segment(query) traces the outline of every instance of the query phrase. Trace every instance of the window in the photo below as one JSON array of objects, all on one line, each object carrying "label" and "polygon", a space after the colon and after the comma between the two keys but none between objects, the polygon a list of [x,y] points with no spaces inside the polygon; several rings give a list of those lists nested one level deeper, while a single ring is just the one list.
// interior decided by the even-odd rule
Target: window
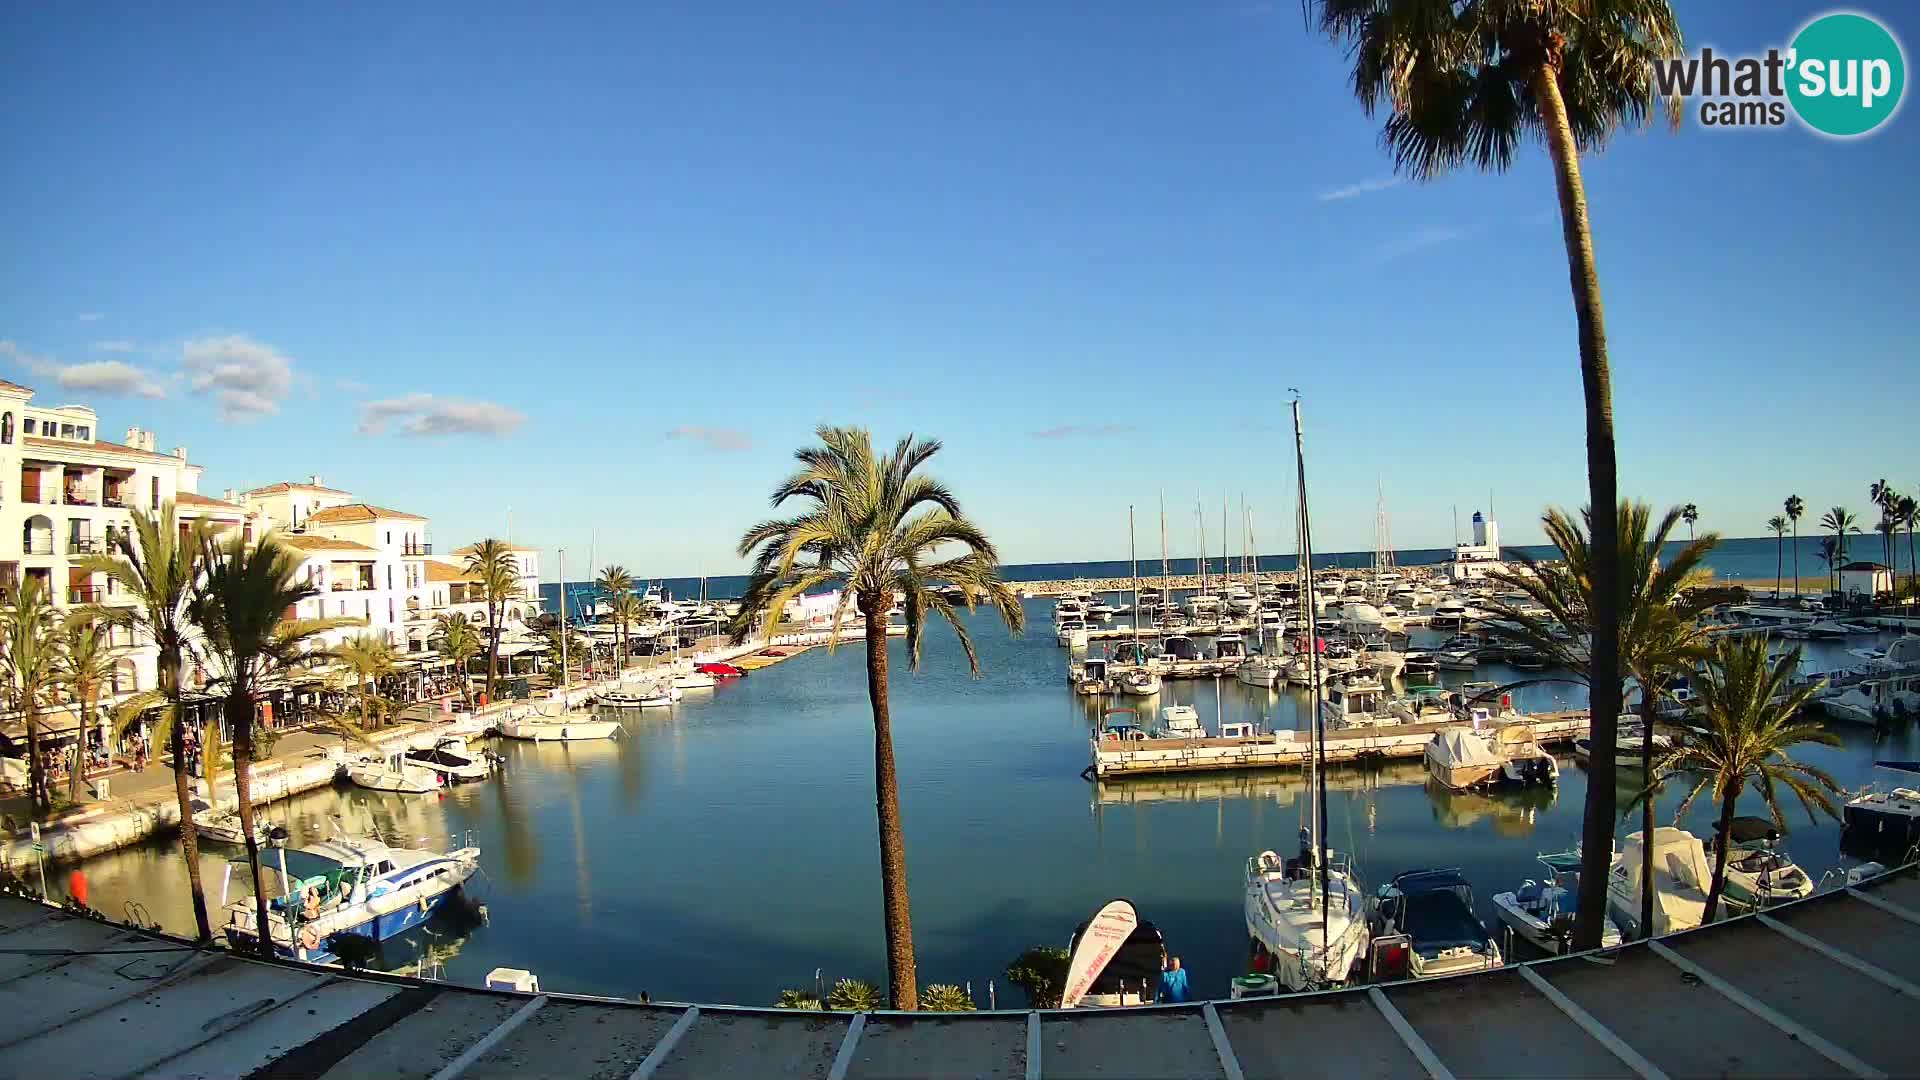
[{"label": "window", "polygon": [[33,418],[29,417],[24,419],[24,434],[31,435],[35,434],[37,421]]},{"label": "window", "polygon": [[91,441],[91,432],[89,427],[83,425],[76,428],[77,438],[83,441]]},{"label": "window", "polygon": [[386,569],[386,586],[388,590],[392,590],[393,586],[393,569],[390,564]]},{"label": "window", "polygon": [[157,511],[160,503],[160,479],[156,476],[150,480],[150,511]]},{"label": "window", "polygon": [[390,597],[388,602],[389,614],[389,622],[393,622],[397,621],[395,615],[395,609],[394,602]]},{"label": "window", "polygon": [[385,544],[390,547],[392,543],[392,534],[390,530],[385,533]]},{"label": "window", "polygon": [[[14,435],[12,413],[9,411],[0,416],[0,444],[12,444]],[[32,427],[28,427],[29,433]]]},{"label": "window", "polygon": [[60,437],[70,439],[74,437],[74,425],[64,423],[60,425]]}]

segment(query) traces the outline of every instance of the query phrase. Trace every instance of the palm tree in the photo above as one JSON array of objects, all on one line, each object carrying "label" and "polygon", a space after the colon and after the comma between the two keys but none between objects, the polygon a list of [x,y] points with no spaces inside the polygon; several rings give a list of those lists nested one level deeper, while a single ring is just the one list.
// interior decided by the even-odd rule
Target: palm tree
[{"label": "palm tree", "polygon": [[27,736],[30,797],[35,817],[43,816],[52,810],[51,795],[40,745],[45,712],[57,706],[61,681],[61,641],[55,630],[55,615],[45,584],[39,576],[27,575],[7,585],[2,599],[6,609],[0,613],[0,691],[8,708],[21,713]]},{"label": "palm tree", "polygon": [[1694,527],[1700,515],[1696,504],[1688,503],[1681,510],[1681,516],[1689,528],[1690,542],[1694,537]]},{"label": "palm tree", "polygon": [[996,549],[981,529],[965,517],[953,492],[918,471],[940,448],[939,442],[905,437],[886,455],[876,455],[866,429],[823,426],[816,432],[821,444],[795,452],[801,467],[772,493],[773,507],[801,499],[805,513],[752,526],[740,539],[739,554],[755,556],[752,572],[731,630],[734,642],[743,641],[761,619],[769,637],[776,633],[788,602],[809,592],[838,587],[840,594],[833,618],[834,641],[852,604],[864,620],[868,690],[874,722],[876,804],[889,967],[889,997],[896,1009],[916,1009],[918,994],[889,699],[886,621],[897,595],[905,600],[908,663],[917,669],[926,622],[935,615],[951,624],[975,674],[979,658],[962,619],[937,588],[943,581],[963,588],[969,610],[980,600],[992,606],[1013,633],[1024,629],[1024,613],[1013,591],[1000,579]]},{"label": "palm tree", "polygon": [[1896,514],[1900,522],[1907,529],[1909,538],[1910,592],[1920,596],[1920,558],[1916,558],[1915,537],[1916,522],[1920,522],[1920,505],[1913,496],[1900,496],[1896,508]]},{"label": "palm tree", "polygon": [[82,608],[70,613],[59,625],[59,640],[54,663],[56,675],[69,698],[74,702],[78,716],[79,737],[75,745],[75,758],[69,784],[69,802],[76,802],[80,799],[85,769],[85,735],[87,726],[98,710],[102,689],[112,684],[117,668],[117,657],[110,641],[108,624],[104,622],[98,609]]},{"label": "palm tree", "polygon": [[359,725],[362,730],[372,730],[382,722],[384,709],[378,694],[379,680],[391,675],[395,669],[396,656],[393,648],[384,636],[376,633],[364,633],[339,643],[330,653],[354,678],[356,693],[359,700]]},{"label": "palm tree", "polygon": [[1895,565],[1894,550],[1894,536],[1898,528],[1898,510],[1900,494],[1883,478],[1869,486],[1870,501],[1881,511],[1880,520],[1875,526],[1875,530],[1883,534],[1883,553],[1891,574]]},{"label": "palm tree", "polygon": [[494,701],[502,620],[506,603],[520,591],[519,568],[511,548],[502,540],[487,538],[474,545],[468,555],[465,572],[479,583],[486,605],[488,638],[488,663],[486,693],[488,702]]},{"label": "palm tree", "polygon": [[1784,564],[1784,557],[1783,548],[1784,538],[1789,526],[1788,520],[1783,515],[1775,515],[1768,520],[1766,527],[1776,535],[1776,587],[1774,595],[1777,601],[1780,593]]},{"label": "palm tree", "polygon": [[137,509],[130,510],[130,528],[122,529],[116,539],[120,554],[89,556],[78,562],[83,572],[108,576],[130,603],[107,608],[106,617],[152,642],[157,648],[157,698],[161,711],[153,733],[168,745],[174,761],[175,792],[180,814],[181,842],[200,942],[213,939],[201,873],[184,741],[185,718],[182,697],[183,662],[186,656],[187,609],[200,571],[207,526],[198,520],[182,529],[173,502],[165,502],[156,514]]},{"label": "palm tree", "polygon": [[434,635],[440,639],[440,652],[453,662],[458,671],[463,704],[471,708],[470,686],[467,671],[471,659],[479,653],[483,647],[478,633],[464,613],[451,613],[437,617]]},{"label": "palm tree", "polygon": [[[1663,566],[1660,556],[1685,510],[1671,507],[1656,524],[1645,503],[1623,502],[1616,514],[1621,525],[1616,556],[1623,572],[1617,651],[1623,666],[1640,684],[1646,754],[1651,754],[1654,712],[1663,685],[1692,666],[1704,632],[1697,623],[1698,607],[1683,594],[1686,583],[1720,539],[1714,532],[1693,540]],[[1584,529],[1561,511],[1551,508],[1542,518],[1547,540],[1561,551],[1564,561],[1546,565],[1519,551],[1522,571],[1496,570],[1496,579],[1528,595],[1528,605],[1491,604],[1501,621],[1488,626],[1538,652],[1579,681],[1590,669],[1596,633],[1592,616],[1597,595],[1591,513],[1583,512]],[[1588,921],[1596,942],[1603,929],[1613,821],[1608,818],[1604,838],[1596,847],[1583,843],[1583,857],[1576,939]],[[1590,752],[1590,786],[1613,787],[1611,765],[1597,766]],[[1652,904],[1651,890],[1643,895],[1643,907]],[[1589,745],[1598,752],[1598,735],[1592,735]],[[1645,810],[1650,830],[1652,808]],[[1651,911],[1641,925],[1651,925]]]},{"label": "palm tree", "polygon": [[[615,564],[604,568],[597,582],[598,591],[612,605],[618,604],[620,598],[632,595],[633,581],[631,576],[622,566]],[[616,637],[616,649],[618,656],[615,669],[616,673],[625,667],[627,656],[625,648],[625,628],[622,622],[620,633]]]},{"label": "palm tree", "polygon": [[[1859,533],[1856,519],[1853,514],[1844,507],[1836,506],[1830,509],[1820,522],[1821,527],[1834,533],[1835,545],[1828,565],[1835,571],[1847,561],[1848,549],[1846,537],[1848,532]],[[1834,581],[1829,580],[1830,591],[1838,591]]]},{"label": "palm tree", "polygon": [[1791,495],[1784,501],[1783,508],[1786,516],[1791,524],[1793,537],[1795,541],[1794,568],[1795,592],[1797,598],[1799,594],[1798,554],[1798,545],[1797,524],[1805,509],[1804,499],[1797,495]]},{"label": "palm tree", "polygon": [[645,607],[641,600],[629,590],[615,597],[610,604],[609,613],[617,622],[620,629],[621,649],[617,670],[624,670],[630,656],[630,627],[645,618]]},{"label": "palm tree", "polygon": [[1841,740],[1818,724],[1800,720],[1801,709],[1824,684],[1793,685],[1801,657],[1797,649],[1773,659],[1765,636],[1722,637],[1714,641],[1697,696],[1701,729],[1661,759],[1662,772],[1692,772],[1700,777],[1675,812],[1679,821],[1699,795],[1711,788],[1719,806],[1715,863],[1703,921],[1714,920],[1724,887],[1731,828],[1740,794],[1750,785],[1763,799],[1776,828],[1785,824],[1777,793],[1782,786],[1795,795],[1814,821],[1816,808],[1839,819],[1830,794],[1842,791],[1832,777],[1819,767],[1791,760],[1786,751],[1802,743],[1837,746]]},{"label": "palm tree", "polygon": [[[1654,61],[1681,56],[1683,45],[1678,21],[1666,0],[1590,0],[1578,4],[1499,0],[1462,4],[1449,0],[1311,0],[1321,30],[1350,44],[1353,89],[1369,116],[1385,101],[1391,113],[1381,134],[1399,170],[1426,181],[1467,163],[1485,171],[1506,171],[1524,137],[1544,140],[1553,166],[1576,323],[1585,407],[1595,590],[1591,621],[1597,632],[1591,659],[1593,766],[1610,777],[1623,687],[1617,645],[1620,620],[1618,489],[1609,363],[1601,297],[1579,154],[1603,147],[1615,132],[1665,111],[1677,127],[1682,101],[1661,96],[1650,78]],[[1606,782],[1588,785],[1582,842],[1596,857],[1610,845],[1616,806],[1614,785]],[[1598,947],[1605,868],[1583,877],[1583,896],[1592,891],[1593,904],[1582,904],[1578,947]]]},{"label": "palm tree", "polygon": [[1829,536],[1821,538],[1815,557],[1820,560],[1826,569],[1827,586],[1830,591],[1833,586],[1834,569],[1840,564],[1839,547],[1834,537]]},{"label": "palm tree", "polygon": [[299,602],[317,594],[299,575],[304,556],[283,544],[271,530],[254,545],[236,528],[223,539],[204,538],[204,573],[196,585],[189,612],[219,673],[214,681],[223,696],[223,712],[231,743],[238,814],[252,877],[258,945],[263,954],[272,955],[273,946],[268,915],[269,898],[261,871],[251,795],[251,764],[256,758],[257,692],[298,665],[318,655],[312,647],[321,633],[362,620],[341,618],[297,619],[287,616]]}]

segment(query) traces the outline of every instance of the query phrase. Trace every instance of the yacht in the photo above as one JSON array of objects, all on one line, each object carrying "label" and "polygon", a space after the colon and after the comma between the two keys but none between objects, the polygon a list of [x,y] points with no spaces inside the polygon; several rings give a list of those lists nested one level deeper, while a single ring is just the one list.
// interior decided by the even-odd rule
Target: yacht
[{"label": "yacht", "polygon": [[[1884,787],[1877,783],[1856,794],[1844,804],[1844,839],[1856,845],[1882,851],[1895,851],[1903,854],[1920,842],[1920,790],[1904,786]],[[1920,761],[1875,761],[1875,768],[1903,774],[1920,773]]]},{"label": "yacht", "polygon": [[[1737,910],[1763,909],[1811,895],[1815,884],[1777,845],[1781,834],[1769,819],[1751,816],[1737,816],[1730,822],[1730,839],[1723,898]],[[1710,860],[1716,854],[1718,837],[1715,833],[1707,847]]]},{"label": "yacht", "polygon": [[1244,684],[1272,689],[1285,678],[1285,659],[1279,655],[1260,654],[1249,656],[1235,667],[1236,678]]},{"label": "yacht", "polygon": [[1162,684],[1159,674],[1147,668],[1140,668],[1127,673],[1120,687],[1124,693],[1136,696],[1150,696],[1156,694],[1161,690]]},{"label": "yacht", "polygon": [[1394,725],[1401,720],[1394,715],[1385,699],[1384,687],[1379,680],[1370,674],[1354,672],[1342,679],[1328,676],[1320,706],[1322,717],[1329,730]]},{"label": "yacht", "polygon": [[[1646,768],[1644,727],[1637,723],[1621,723],[1617,737],[1615,754],[1617,768],[1642,769]],[[1592,743],[1590,738],[1581,738],[1574,741],[1574,754],[1577,760],[1585,761],[1590,759]],[[1672,739],[1668,736],[1657,732],[1653,736],[1654,753],[1657,757],[1673,747]]]},{"label": "yacht", "polygon": [[1177,704],[1164,707],[1161,711],[1161,727],[1157,737],[1168,738],[1192,739],[1205,737],[1205,732],[1196,709],[1192,705]]},{"label": "yacht", "polygon": [[429,769],[439,776],[443,785],[462,781],[484,779],[492,774],[496,763],[493,755],[483,750],[476,751],[469,748],[464,738],[451,736],[438,739],[433,747],[408,750],[405,755],[409,764]]},{"label": "yacht", "polygon": [[[1538,860],[1547,870],[1539,880],[1528,879],[1515,891],[1496,894],[1491,898],[1497,917],[1519,937],[1550,954],[1558,954],[1566,950],[1570,940],[1577,907],[1577,885],[1581,864],[1580,851],[1538,855]],[[1601,948],[1612,948],[1623,944],[1623,937],[1610,919],[1603,923]]]},{"label": "yacht", "polygon": [[1382,938],[1402,938],[1408,977],[1420,979],[1502,967],[1504,963],[1500,949],[1476,914],[1472,888],[1457,868],[1413,870],[1401,873],[1380,889],[1374,908],[1376,952]]},{"label": "yacht", "polygon": [[1920,712],[1920,671],[1862,679],[1845,688],[1829,692],[1819,698],[1818,704],[1827,715],[1846,722],[1868,726],[1874,726],[1897,717]]},{"label": "yacht", "polygon": [[[1304,846],[1298,859],[1285,860],[1270,849],[1248,860],[1245,905],[1246,926],[1257,955],[1264,954],[1265,963],[1257,964],[1291,992],[1341,986],[1358,974],[1355,969],[1365,952],[1369,936],[1367,899],[1351,874],[1345,858],[1330,856],[1325,874],[1314,873],[1316,861],[1312,846]],[[1322,904],[1323,881],[1326,903]]]},{"label": "yacht", "polygon": [[416,794],[433,792],[443,786],[441,775],[434,770],[412,763],[405,752],[394,749],[383,756],[364,755],[350,764],[347,769],[348,778],[358,786],[372,790],[405,794]]},{"label": "yacht", "polygon": [[1056,640],[1058,645],[1072,649],[1084,648],[1089,640],[1088,628],[1084,620],[1077,616],[1070,616],[1058,620],[1056,624]]},{"label": "yacht", "polygon": [[[319,964],[337,963],[334,936],[348,933],[381,942],[419,926],[478,869],[480,851],[470,846],[445,854],[413,849],[393,848],[375,839],[338,838],[325,842],[261,853],[261,872],[270,889],[278,886],[278,894],[269,899],[267,935],[279,957]],[[228,902],[236,864],[244,881],[251,877],[244,857],[228,864],[221,901],[227,916],[224,931],[230,946],[239,953],[258,952],[256,900],[250,896]]]},{"label": "yacht", "polygon": [[503,721],[499,728],[503,737],[537,742],[550,741],[586,741],[614,737],[620,730],[618,721],[599,719],[592,711],[570,709],[557,699],[546,703],[541,710],[521,712]]},{"label": "yacht", "polygon": [[1435,666],[1440,670],[1473,671],[1478,668],[1480,661],[1478,652],[1465,649],[1439,649],[1429,654]]},{"label": "yacht", "polygon": [[[1657,827],[1654,834],[1654,884],[1655,900],[1653,934],[1662,935],[1699,927],[1704,920],[1705,902],[1712,878],[1702,841],[1678,827]],[[1643,832],[1631,832],[1613,858],[1608,883],[1608,909],[1623,931],[1636,938],[1646,936],[1640,924],[1643,853]]]},{"label": "yacht", "polygon": [[1248,656],[1244,640],[1239,634],[1225,633],[1216,636],[1214,658],[1219,661],[1236,662],[1243,660]]},{"label": "yacht", "polygon": [[657,684],[642,687],[634,691],[622,690],[607,691],[597,697],[596,704],[606,708],[621,709],[636,709],[669,707],[681,700],[684,694],[681,688],[667,684]]},{"label": "yacht", "polygon": [[1424,759],[1430,774],[1443,785],[1456,791],[1496,787],[1524,787],[1557,783],[1558,765],[1554,758],[1539,746],[1530,725],[1511,724],[1489,733],[1463,728],[1450,728],[1435,733],[1425,748]]}]

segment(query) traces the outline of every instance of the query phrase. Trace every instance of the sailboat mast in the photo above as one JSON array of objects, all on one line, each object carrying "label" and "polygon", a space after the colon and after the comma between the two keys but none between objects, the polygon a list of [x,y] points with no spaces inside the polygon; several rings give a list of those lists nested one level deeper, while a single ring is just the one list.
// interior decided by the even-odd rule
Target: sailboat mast
[{"label": "sailboat mast", "polygon": [[566,705],[567,692],[570,687],[568,656],[568,630],[566,578],[564,568],[564,549],[558,549],[558,568],[561,585],[560,596],[560,613],[559,634],[561,642],[563,678],[562,710]]},{"label": "sailboat mast", "polygon": [[[1172,596],[1170,586],[1170,578],[1164,497],[1163,491],[1160,495],[1160,528],[1162,575],[1163,575],[1161,605],[1157,610],[1164,613],[1167,605],[1171,603]],[[1157,627],[1160,621],[1157,617],[1156,621]]]},{"label": "sailboat mast", "polygon": [[[1326,840],[1327,803],[1325,770],[1323,693],[1317,644],[1309,635],[1310,693],[1313,704],[1311,753],[1315,762],[1314,820],[1312,840],[1316,850],[1316,874],[1320,887],[1322,954],[1324,959],[1328,945],[1328,885],[1329,859]],[[1297,475],[1299,497],[1301,558],[1304,565],[1310,564],[1312,549],[1300,404],[1298,397],[1291,403],[1296,436]],[[1309,574],[1307,580],[1307,604],[1310,611],[1314,608],[1313,577]]]},{"label": "sailboat mast", "polygon": [[1196,503],[1196,518],[1198,545],[1199,593],[1203,596],[1208,595],[1208,559],[1206,543],[1204,514],[1199,503]]},{"label": "sailboat mast", "polygon": [[[1132,601],[1134,610],[1133,627],[1133,638],[1137,645],[1139,638],[1140,605],[1138,564],[1135,540],[1135,522],[1134,507],[1130,504],[1128,509],[1130,565],[1132,577],[1133,596]],[[1136,647],[1135,656],[1137,661],[1139,651]]]}]

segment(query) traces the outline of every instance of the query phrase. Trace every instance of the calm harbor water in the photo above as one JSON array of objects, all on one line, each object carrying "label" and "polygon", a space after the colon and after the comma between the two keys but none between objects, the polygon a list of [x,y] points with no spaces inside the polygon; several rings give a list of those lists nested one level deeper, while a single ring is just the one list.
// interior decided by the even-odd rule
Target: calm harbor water
[{"label": "calm harbor water", "polygon": [[[564,745],[496,744],[508,761],[501,776],[435,797],[393,797],[347,788],[304,795],[267,816],[291,821],[296,841],[327,834],[333,814],[350,829],[378,828],[391,842],[472,843],[482,847],[484,874],[470,885],[491,921],[470,931],[444,920],[385,950],[388,966],[409,966],[424,952],[443,963],[448,980],[478,984],[495,965],[531,968],[549,989],[676,1000],[769,1003],[781,988],[852,975],[884,982],[868,713],[861,646],[812,652],[710,691],[693,691],[676,711],[633,715],[620,741]],[[984,1007],[987,980],[1000,981],[1002,1007],[1023,1004],[1001,977],[1007,962],[1030,945],[1057,942],[1109,898],[1126,896],[1162,928],[1203,993],[1220,996],[1245,959],[1242,887],[1246,859],[1264,849],[1293,850],[1306,798],[1300,777],[1284,773],[1232,774],[1090,783],[1079,778],[1100,707],[1075,699],[1064,682],[1065,655],[1048,632],[1050,603],[1028,602],[1031,633],[1014,640],[982,613],[971,621],[985,671],[973,679],[950,632],[930,635],[921,671],[907,672],[902,641],[891,640],[895,723],[921,982],[972,982]],[[1536,873],[1535,853],[1571,848],[1579,830],[1585,775],[1565,760],[1558,791],[1499,797],[1451,794],[1427,783],[1419,762],[1333,772],[1328,806],[1333,840],[1371,886],[1415,866],[1460,865],[1481,900]],[[159,841],[85,864],[96,906],[117,916],[130,898],[171,930],[191,928],[183,871],[172,843]],[[1175,682],[1150,704],[1192,703],[1203,716],[1294,726],[1307,698],[1225,682]],[[1804,751],[1851,787],[1868,781],[1874,757],[1920,758],[1920,740],[1910,728],[1875,743],[1871,730],[1836,726],[1846,746]],[[1842,861],[1834,823],[1811,825],[1795,806],[1788,849],[1815,877]],[[1519,698],[1527,709],[1581,702],[1577,687],[1528,687]],[[1809,667],[1839,667],[1866,638],[1838,646],[1810,643]],[[217,901],[226,857],[209,856],[206,881]],[[1520,676],[1496,665],[1473,677],[1507,681]],[[1705,836],[1704,805],[1689,824]],[[1664,823],[1679,794],[1662,797]]]}]

